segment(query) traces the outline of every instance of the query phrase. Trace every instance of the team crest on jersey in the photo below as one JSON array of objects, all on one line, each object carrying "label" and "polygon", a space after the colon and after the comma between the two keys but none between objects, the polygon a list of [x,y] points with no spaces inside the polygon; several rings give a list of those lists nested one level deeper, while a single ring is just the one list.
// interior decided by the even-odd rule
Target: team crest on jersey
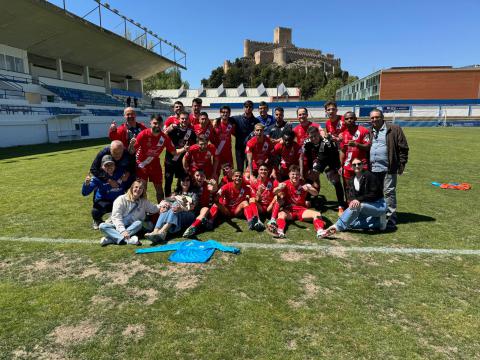
[{"label": "team crest on jersey", "polygon": [[360,131],[357,129],[352,139],[355,140],[357,140],[360,136]]},{"label": "team crest on jersey", "polygon": [[207,129],[204,134],[206,134],[204,135],[208,138],[210,135],[210,129]]},{"label": "team crest on jersey", "polygon": [[240,191],[239,196],[242,196],[244,194],[244,190],[243,187]]},{"label": "team crest on jersey", "polygon": [[162,146],[163,146],[165,140],[163,136],[160,136],[159,140],[157,145],[161,147]]},{"label": "team crest on jersey", "polygon": [[263,145],[263,147],[262,151],[265,152],[267,151],[269,144],[265,141]]},{"label": "team crest on jersey", "polygon": [[266,188],[267,190],[271,190],[273,187],[273,185],[271,181],[270,180],[267,184]]},{"label": "team crest on jersey", "polygon": [[336,128],[339,130],[342,128],[342,124],[341,121],[338,121]]},{"label": "team crest on jersey", "polygon": [[368,133],[367,135],[365,135],[364,139],[367,143],[368,142],[370,141],[370,137]]}]

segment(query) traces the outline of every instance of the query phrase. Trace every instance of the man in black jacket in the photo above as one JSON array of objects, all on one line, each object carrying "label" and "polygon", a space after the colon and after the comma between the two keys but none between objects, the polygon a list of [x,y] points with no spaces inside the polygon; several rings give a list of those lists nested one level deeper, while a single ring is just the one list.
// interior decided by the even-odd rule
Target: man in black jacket
[{"label": "man in black jacket", "polygon": [[388,228],[396,228],[397,216],[396,211],[397,207],[396,194],[397,176],[402,174],[407,163],[409,148],[406,138],[401,128],[397,125],[385,123],[383,113],[380,109],[375,109],[370,112],[370,118],[372,126],[370,136],[372,144],[370,150],[370,170],[378,179],[383,186],[383,191],[388,208],[387,212],[388,222]]},{"label": "man in black jacket", "polygon": [[351,163],[351,166],[354,171],[355,175],[350,181],[350,201],[349,206],[343,213],[334,225],[330,226],[322,236],[327,237],[337,232],[352,229],[372,229],[385,230],[387,225],[386,216],[387,205],[383,196],[382,187],[376,176],[367,170],[363,170],[363,163],[359,158],[354,158]]}]

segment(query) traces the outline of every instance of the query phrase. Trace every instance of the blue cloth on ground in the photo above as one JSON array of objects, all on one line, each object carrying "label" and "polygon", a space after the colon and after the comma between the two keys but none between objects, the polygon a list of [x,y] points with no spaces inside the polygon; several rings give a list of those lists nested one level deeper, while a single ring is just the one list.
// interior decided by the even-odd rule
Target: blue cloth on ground
[{"label": "blue cloth on ground", "polygon": [[217,249],[221,251],[237,254],[240,252],[240,249],[233,247],[223,245],[217,241],[211,240],[204,242],[196,240],[188,240],[180,242],[156,247],[135,250],[137,254],[172,251],[177,250],[169,256],[169,261],[181,263],[204,263],[209,261],[209,260]]}]

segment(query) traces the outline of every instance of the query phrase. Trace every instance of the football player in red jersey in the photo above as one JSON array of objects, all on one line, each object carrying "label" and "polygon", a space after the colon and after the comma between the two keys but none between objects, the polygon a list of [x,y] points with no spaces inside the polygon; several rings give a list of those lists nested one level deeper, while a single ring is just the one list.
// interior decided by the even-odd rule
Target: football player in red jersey
[{"label": "football player in red jersey", "polygon": [[[356,124],[357,119],[354,112],[346,112],[344,116],[346,127],[347,128],[342,134],[343,139],[342,140],[339,147],[340,153],[340,162],[342,166],[343,177],[345,190],[345,195],[349,194],[348,188],[349,180],[354,177],[355,173],[351,165],[351,161],[355,158],[360,159],[364,165],[364,169],[368,169],[368,157],[371,144],[369,130],[362,126]],[[348,202],[351,199],[347,199]]]},{"label": "football player in red jersey", "polygon": [[[264,164],[258,168],[258,176],[255,180],[250,182],[251,195],[250,196],[250,209],[253,216],[259,218],[259,214],[266,216],[272,211],[275,196],[273,192],[274,188],[278,186],[278,181],[271,177],[269,177],[269,168]],[[261,231],[266,227],[261,223],[259,225],[259,220],[251,223],[254,230]]]},{"label": "football player in red jersey", "polygon": [[228,183],[233,181],[233,169],[230,163],[224,163],[222,167],[223,176],[219,184],[220,187]]},{"label": "football player in red jersey", "polygon": [[344,117],[340,115],[337,115],[338,108],[336,102],[330,101],[325,103],[324,107],[328,118],[326,121],[326,130],[328,134],[331,134],[333,140],[340,142],[341,140],[341,134],[346,130],[346,126],[344,121]]},{"label": "football player in red jersey", "polygon": [[291,130],[284,133],[282,137],[282,142],[277,143],[274,147],[273,155],[277,158],[279,165],[274,168],[273,175],[282,182],[288,179],[288,174],[290,166],[299,163],[299,160],[302,153],[302,148],[295,141],[295,134]]},{"label": "football player in red jersey", "polygon": [[130,154],[134,154],[134,144],[136,136],[143,130],[147,127],[142,123],[136,121],[136,114],[134,108],[130,107],[124,108],[124,113],[125,123],[121,125],[117,128],[116,122],[114,120],[110,126],[108,135],[111,141],[117,140],[121,141]]},{"label": "football player in red jersey", "polygon": [[200,114],[198,123],[194,124],[193,127],[195,132],[197,136],[202,135],[204,135],[213,145],[214,143],[214,133],[213,128],[207,113],[205,112],[201,112]]},{"label": "football player in red jersey", "polygon": [[323,138],[326,135],[320,125],[309,120],[308,119],[308,112],[307,108],[303,107],[299,107],[297,110],[297,117],[299,124],[293,130],[297,138],[297,142],[300,146],[304,146],[303,145],[304,140],[308,138],[308,128],[312,126],[319,128],[320,133]]},{"label": "football player in red jersey", "polygon": [[196,170],[194,176],[193,187],[193,191],[197,193],[199,198],[198,208],[195,210],[198,215],[192,224],[192,225],[187,228],[182,237],[190,237],[197,234],[199,230],[202,225],[208,229],[211,224],[208,220],[209,214],[209,210],[213,197],[218,189],[217,185],[215,180],[206,180],[206,177],[202,170]]},{"label": "football player in red jersey", "polygon": [[[220,117],[215,120],[213,124],[213,130],[215,134],[213,143],[216,147],[216,157],[218,158],[219,166],[218,170],[225,164],[227,163],[231,165],[233,164],[232,148],[232,142],[231,137],[235,135],[235,123],[230,116],[231,112],[230,107],[225,105],[220,108]],[[217,179],[219,175],[217,172]]]},{"label": "football player in red jersey", "polygon": [[268,164],[273,150],[273,145],[268,137],[264,135],[264,125],[257,123],[254,128],[254,137],[247,142],[245,151],[247,158],[249,174],[251,180],[254,180],[256,175],[257,175],[258,167],[263,164]]},{"label": "football player in red jersey", "polygon": [[190,113],[189,117],[191,125],[193,126],[199,123],[202,106],[202,99],[198,98],[194,98],[192,101],[192,113]]},{"label": "football player in red jersey", "polygon": [[211,179],[213,175],[216,171],[218,164],[218,160],[214,156],[216,150],[214,144],[209,144],[207,139],[204,135],[200,135],[197,139],[197,144],[190,146],[183,159],[183,166],[186,172],[193,176],[196,170],[201,169],[203,170],[207,178],[207,179]]},{"label": "football player in red jersey", "polygon": [[231,218],[235,217],[238,218],[244,215],[247,220],[250,229],[255,229],[259,231],[263,230],[263,225],[258,218],[258,210],[256,214],[253,214],[249,205],[249,201],[250,189],[243,183],[242,172],[239,170],[234,170],[233,181],[221,187],[217,194],[216,204],[213,205],[209,212],[210,221],[214,220],[220,211],[224,217]]},{"label": "football player in red jersey", "polygon": [[184,106],[182,102],[180,101],[175,101],[173,105],[173,109],[174,115],[171,116],[167,118],[164,124],[163,130],[164,132],[168,132],[170,131],[179,124],[180,120],[180,115],[184,110]]},{"label": "football player in red jersey", "polygon": [[183,149],[176,150],[172,142],[168,136],[161,131],[161,117],[156,117],[151,120],[150,124],[151,128],[141,131],[137,137],[134,146],[136,153],[136,160],[137,168],[136,172],[137,178],[141,179],[146,185],[149,179],[152,183],[153,182],[156,192],[157,201],[159,202],[163,199],[164,195],[162,187],[162,170],[159,157],[164,148],[173,155],[183,152]]},{"label": "football player in red jersey", "polygon": [[305,183],[300,176],[300,168],[296,165],[292,165],[289,170],[289,180],[279,184],[274,190],[275,195],[281,192],[284,194],[283,199],[284,203],[282,208],[278,214],[277,223],[278,228],[277,233],[277,237],[285,238],[286,221],[298,220],[303,221],[308,221],[313,220],[313,224],[318,238],[322,238],[324,235],[325,229],[325,223],[322,218],[320,212],[307,208],[306,201],[307,194],[310,194],[314,196],[318,196],[318,191],[310,184]]}]

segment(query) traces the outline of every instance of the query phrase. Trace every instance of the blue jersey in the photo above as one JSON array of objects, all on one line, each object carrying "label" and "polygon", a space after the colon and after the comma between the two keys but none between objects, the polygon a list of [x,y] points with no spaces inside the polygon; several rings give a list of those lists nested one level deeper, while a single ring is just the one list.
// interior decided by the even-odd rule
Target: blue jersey
[{"label": "blue jersey", "polygon": [[267,114],[267,118],[265,119],[260,116],[261,115],[257,116],[258,121],[266,127],[273,125],[276,122],[272,115]]},{"label": "blue jersey", "polygon": [[95,191],[94,196],[94,201],[104,200],[108,200],[113,202],[117,197],[124,194],[126,190],[125,185],[126,187],[127,183],[120,180],[123,175],[123,171],[121,169],[117,169],[110,178],[118,182],[120,186],[117,188],[112,187],[108,182],[109,181],[104,181],[96,177],[92,177],[89,185],[87,186],[84,181],[82,188],[82,195],[85,196],[89,195],[91,192]]},{"label": "blue jersey", "polygon": [[226,252],[237,254],[241,251],[238,248],[225,246],[213,240],[209,240],[205,242],[194,240],[188,240],[181,242],[150,248],[136,250],[136,254],[159,252],[163,252],[177,250],[169,256],[169,261],[181,263],[204,263],[208,261],[214,253],[216,249]]}]

